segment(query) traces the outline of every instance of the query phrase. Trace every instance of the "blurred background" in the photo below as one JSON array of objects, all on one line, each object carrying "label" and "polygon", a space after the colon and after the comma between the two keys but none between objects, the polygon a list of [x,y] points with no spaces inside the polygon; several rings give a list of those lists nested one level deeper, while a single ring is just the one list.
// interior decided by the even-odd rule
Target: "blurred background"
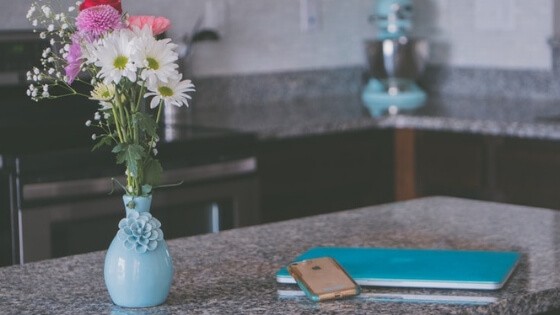
[{"label": "blurred background", "polygon": [[[173,24],[169,34],[176,42],[181,40],[185,34],[190,35],[198,18],[206,17],[211,27],[215,26],[220,34],[220,40],[202,42],[198,44],[192,58],[191,70],[193,75],[202,76],[272,72],[365,65],[363,40],[375,37],[375,27],[367,21],[373,10],[373,0],[289,0],[283,1],[261,0],[162,0],[155,2],[151,0],[124,0],[123,9],[133,15],[161,15],[170,18]],[[555,13],[558,9],[553,0],[524,1],[520,0],[415,0],[414,5],[414,34],[428,38],[433,45],[429,63],[461,67],[550,70],[552,66],[551,52],[547,41],[559,31],[555,25]],[[0,2],[0,29],[30,29],[30,24],[24,17],[30,5],[30,1]],[[311,14],[317,21],[310,26],[303,21],[306,14]],[[304,13],[306,5],[311,8]]]}]

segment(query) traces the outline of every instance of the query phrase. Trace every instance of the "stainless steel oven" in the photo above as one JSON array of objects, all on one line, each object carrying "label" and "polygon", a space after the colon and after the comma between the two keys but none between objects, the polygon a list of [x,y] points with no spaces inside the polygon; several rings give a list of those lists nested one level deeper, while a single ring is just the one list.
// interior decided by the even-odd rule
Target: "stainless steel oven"
[{"label": "stainless steel oven", "polygon": [[[106,249],[116,232],[118,221],[125,215],[121,191],[108,195],[112,188],[111,176],[123,182],[125,178],[117,176],[121,170],[115,165],[109,152],[90,152],[88,148],[34,152],[18,155],[2,155],[5,162],[1,169],[10,173],[8,184],[11,200],[13,251],[12,263],[23,263],[50,258]],[[255,139],[252,135],[217,129],[175,126],[175,137],[160,145],[160,158],[166,170],[161,181],[167,183],[184,182],[180,185],[156,190],[152,204],[152,212],[162,223],[166,239],[221,231],[227,229],[255,224],[259,221],[258,200],[257,164],[253,152]]]},{"label": "stainless steel oven", "polygon": [[[112,189],[108,178],[90,178],[76,180],[23,184],[22,189],[22,205],[18,211],[19,231],[19,257],[21,263],[104,249],[108,247],[117,230],[117,223],[124,214],[121,195],[117,193],[109,197],[106,193]],[[254,156],[238,159],[191,167],[173,169],[164,173],[165,182],[185,181],[182,185],[157,191],[154,195],[152,212],[162,223],[166,239],[213,232],[256,223],[258,201],[256,196],[257,184],[255,175],[256,161]]]}]

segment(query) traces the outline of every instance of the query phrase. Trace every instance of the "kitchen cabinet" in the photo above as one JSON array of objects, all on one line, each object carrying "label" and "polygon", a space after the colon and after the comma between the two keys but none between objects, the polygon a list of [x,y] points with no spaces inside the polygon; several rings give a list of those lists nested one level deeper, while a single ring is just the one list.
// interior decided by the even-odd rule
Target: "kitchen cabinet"
[{"label": "kitchen cabinet", "polygon": [[560,141],[540,140],[506,138],[501,140],[495,149],[495,158],[497,162],[495,166],[496,180],[496,200],[502,200],[511,203],[560,209]]},{"label": "kitchen cabinet", "polygon": [[489,171],[488,149],[485,143],[485,138],[480,136],[467,134],[432,132],[417,132],[416,136],[415,161],[417,173],[416,189],[418,195],[447,195],[478,199],[486,199],[490,184]]},{"label": "kitchen cabinet", "polygon": [[409,187],[396,185],[396,198],[400,200],[423,196],[444,195],[525,205],[560,209],[560,141],[529,139],[446,132],[422,131],[410,131],[408,137],[405,130],[397,130],[396,146],[407,146],[409,155],[396,153],[396,182],[413,182]]},{"label": "kitchen cabinet", "polygon": [[14,183],[13,184],[13,179],[9,172],[4,167],[5,162],[2,156],[0,156],[0,266],[5,266],[13,264],[12,258],[14,254],[12,243],[16,241],[13,234],[12,225],[13,218],[10,209],[12,206],[10,202],[10,196],[9,192]]},{"label": "kitchen cabinet", "polygon": [[264,141],[259,145],[258,156],[261,208],[261,218],[263,222],[269,222],[294,218],[382,203],[392,201],[394,196],[393,185],[393,130],[366,130],[341,133]]}]

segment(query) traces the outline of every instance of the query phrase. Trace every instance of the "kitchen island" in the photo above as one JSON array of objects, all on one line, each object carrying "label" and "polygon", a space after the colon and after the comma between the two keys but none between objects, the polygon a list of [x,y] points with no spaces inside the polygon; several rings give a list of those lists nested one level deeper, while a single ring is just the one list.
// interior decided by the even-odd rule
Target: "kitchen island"
[{"label": "kitchen island", "polygon": [[[560,213],[551,210],[445,197],[430,197],[251,227],[169,241],[169,247],[174,259],[175,271],[174,283],[166,303],[157,307],[138,310],[121,308],[112,304],[103,282],[103,251],[0,269],[0,314],[175,314],[179,313],[208,314],[299,314],[322,313],[359,314],[445,314],[451,313],[472,314],[534,314],[560,308]],[[519,251],[522,255],[520,263],[504,287],[497,291],[365,288],[363,293],[416,294],[439,296],[487,297],[494,301],[484,305],[441,303],[415,303],[371,300],[360,298],[320,303],[313,303],[301,297],[284,298],[279,296],[274,274],[280,267],[288,263],[299,253],[311,247],[334,245],[406,248],[434,248]]]}]

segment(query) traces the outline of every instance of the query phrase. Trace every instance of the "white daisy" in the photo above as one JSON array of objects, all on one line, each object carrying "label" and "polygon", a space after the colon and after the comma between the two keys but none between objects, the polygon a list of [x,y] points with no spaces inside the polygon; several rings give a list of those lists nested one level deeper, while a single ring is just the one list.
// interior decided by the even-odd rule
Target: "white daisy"
[{"label": "white daisy", "polygon": [[91,97],[88,99],[99,101],[100,105],[102,105],[103,109],[111,107],[111,102],[116,94],[116,89],[115,85],[111,84],[106,84],[98,83],[95,87],[91,92]]},{"label": "white daisy", "polygon": [[133,32],[127,29],[123,29],[115,31],[104,38],[96,48],[95,53],[93,53],[96,57],[95,65],[101,68],[97,76],[103,79],[103,83],[108,84],[113,82],[118,84],[123,76],[128,78],[130,81],[135,82],[137,78],[136,75],[137,67],[134,61],[134,55],[136,48]]},{"label": "white daisy", "polygon": [[161,82],[161,81],[147,87],[150,92],[146,93],[144,97],[154,96],[153,97],[150,103],[150,108],[156,108],[162,101],[166,106],[170,105],[174,105],[179,107],[183,105],[188,106],[188,99],[192,98],[186,93],[195,91],[191,80],[185,80],[181,81],[182,76],[178,75],[169,79],[167,83]]},{"label": "white daisy", "polygon": [[139,68],[143,68],[141,71],[141,78],[146,81],[147,81],[148,85],[154,85],[157,81],[168,82],[169,78],[177,75],[177,71],[178,65],[175,63],[178,59],[178,55],[174,50],[176,49],[177,45],[170,43],[171,39],[167,38],[161,40],[157,40],[153,37],[151,27],[146,26],[142,29],[135,28],[134,32],[137,34],[137,53],[135,57],[135,61]]}]

